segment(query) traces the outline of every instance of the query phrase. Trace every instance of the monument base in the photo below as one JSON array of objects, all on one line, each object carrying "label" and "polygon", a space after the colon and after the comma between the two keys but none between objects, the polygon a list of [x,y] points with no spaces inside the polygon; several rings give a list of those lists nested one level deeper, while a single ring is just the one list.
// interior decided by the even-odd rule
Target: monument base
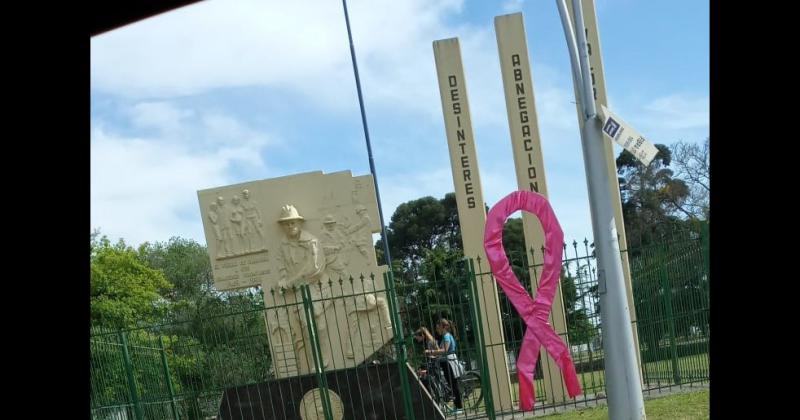
[{"label": "monument base", "polygon": [[[325,372],[334,420],[349,419],[405,419],[403,395],[397,361],[388,363],[364,365],[354,368]],[[319,383],[316,375],[306,375],[225,389],[217,419],[236,420],[287,419],[308,420],[325,419],[321,409]],[[411,393],[411,403],[416,418],[445,420],[443,415],[407,364],[406,372]]]}]

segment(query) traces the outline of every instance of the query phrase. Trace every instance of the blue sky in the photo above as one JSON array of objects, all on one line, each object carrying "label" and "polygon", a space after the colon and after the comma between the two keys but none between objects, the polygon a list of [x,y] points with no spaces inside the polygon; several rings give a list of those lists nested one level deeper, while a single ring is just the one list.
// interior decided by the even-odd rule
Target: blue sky
[{"label": "blue sky", "polygon": [[[245,0],[207,0],[91,38],[91,225],[113,239],[123,238],[132,245],[179,236],[205,243],[196,190],[316,170],[331,172],[350,169],[355,175],[370,173],[340,0],[257,1]],[[481,1],[473,0],[352,0],[348,3],[380,191],[387,225],[395,208],[403,202],[428,195],[440,198],[453,187],[432,48],[434,39],[460,38],[485,201],[491,206],[516,187],[493,22],[494,16],[520,11],[524,14],[550,199],[567,238],[591,238],[590,214],[567,48],[554,0]],[[596,0],[599,27],[610,108],[654,143],[702,142],[709,134],[709,2],[694,0]]]}]

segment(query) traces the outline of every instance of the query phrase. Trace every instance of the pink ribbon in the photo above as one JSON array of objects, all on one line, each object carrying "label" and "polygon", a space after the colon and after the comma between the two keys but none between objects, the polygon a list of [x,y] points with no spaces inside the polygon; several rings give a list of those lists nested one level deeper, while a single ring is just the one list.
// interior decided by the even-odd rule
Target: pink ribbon
[{"label": "pink ribbon", "polygon": [[[562,371],[569,396],[573,398],[582,392],[571,356],[568,348],[548,322],[548,318],[560,276],[562,259],[563,233],[551,206],[545,197],[537,193],[526,191],[516,191],[505,197],[490,210],[487,216],[484,239],[484,247],[494,277],[524,321],[527,327],[516,364],[519,378],[519,387],[520,409],[524,411],[532,411],[535,400],[534,383],[534,370],[542,344]],[[506,218],[518,210],[525,210],[535,215],[540,220],[545,236],[545,251],[543,268],[535,300],[520,283],[511,268],[502,243],[503,226]]]}]

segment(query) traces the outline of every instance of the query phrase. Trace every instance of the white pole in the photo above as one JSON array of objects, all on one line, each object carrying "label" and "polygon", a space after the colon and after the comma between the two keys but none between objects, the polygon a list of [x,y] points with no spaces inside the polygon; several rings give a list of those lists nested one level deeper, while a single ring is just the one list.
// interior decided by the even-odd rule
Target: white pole
[{"label": "white pole", "polygon": [[[598,290],[600,299],[606,383],[610,420],[646,420],[640,377],[632,331],[621,261],[620,249],[610,194],[610,185],[605,163],[600,119],[597,117],[590,77],[588,54],[582,8],[579,0],[572,0],[576,26],[577,44],[569,24],[570,18],[567,13],[565,0],[556,0],[569,47],[574,78],[580,79],[580,98],[576,98],[583,106],[585,121],[581,135],[598,269]],[[575,55],[579,58],[581,68],[576,68]]]}]

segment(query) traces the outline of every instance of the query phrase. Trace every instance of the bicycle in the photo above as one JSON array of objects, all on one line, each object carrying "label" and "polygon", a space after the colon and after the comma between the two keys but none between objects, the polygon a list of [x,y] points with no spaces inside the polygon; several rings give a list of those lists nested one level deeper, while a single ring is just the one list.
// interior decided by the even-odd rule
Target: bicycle
[{"label": "bicycle", "polygon": [[[441,358],[428,358],[426,364],[426,369],[420,371],[420,376],[422,380],[426,382],[427,387],[436,403],[441,407],[443,412],[450,414],[456,413],[457,410],[454,405],[453,391],[442,369],[442,362],[447,359]],[[473,370],[467,371],[457,379],[462,396],[462,400],[463,410],[471,410],[476,408],[480,405],[483,396],[482,393],[480,372]],[[459,360],[459,363],[465,363]]]}]

